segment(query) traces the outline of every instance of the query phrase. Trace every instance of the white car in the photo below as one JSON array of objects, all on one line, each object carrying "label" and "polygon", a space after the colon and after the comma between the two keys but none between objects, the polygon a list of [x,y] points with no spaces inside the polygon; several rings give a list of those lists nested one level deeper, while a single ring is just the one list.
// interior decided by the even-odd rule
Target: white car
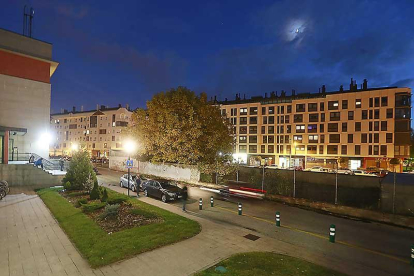
[{"label": "white car", "polygon": [[267,168],[274,169],[279,169],[279,166],[276,164],[272,164],[268,166],[267,167]]},{"label": "white car", "polygon": [[314,167],[307,169],[304,171],[319,172],[326,172],[328,171],[324,171],[324,168],[320,166],[314,166]]},{"label": "white car", "polygon": [[353,170],[354,175],[363,176],[367,176],[376,177],[376,175],[372,174],[370,174],[362,170]]},{"label": "white car", "polygon": [[339,174],[343,174],[352,175],[353,173],[353,171],[349,169],[340,169],[342,168],[338,169],[337,173]]}]

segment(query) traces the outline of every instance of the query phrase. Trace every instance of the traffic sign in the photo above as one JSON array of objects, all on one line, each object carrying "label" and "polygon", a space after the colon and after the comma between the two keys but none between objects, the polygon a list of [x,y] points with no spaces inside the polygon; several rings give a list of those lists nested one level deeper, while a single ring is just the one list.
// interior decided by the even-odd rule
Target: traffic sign
[{"label": "traffic sign", "polygon": [[126,160],[126,168],[133,168],[133,160]]}]

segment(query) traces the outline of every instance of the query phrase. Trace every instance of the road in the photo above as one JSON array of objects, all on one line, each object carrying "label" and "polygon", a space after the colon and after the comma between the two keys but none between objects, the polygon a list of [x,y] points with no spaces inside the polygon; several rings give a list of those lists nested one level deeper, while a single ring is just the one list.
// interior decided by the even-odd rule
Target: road
[{"label": "road", "polygon": [[[358,265],[366,268],[370,271],[368,275],[374,274],[379,275],[413,275],[414,269],[409,266],[411,245],[414,244],[414,231],[412,230],[378,223],[344,218],[303,209],[265,200],[235,198],[231,197],[227,200],[220,200],[217,194],[194,187],[189,187],[189,198],[188,210],[220,223],[226,223],[239,226],[250,230],[258,235],[264,235],[293,244],[298,245],[339,258],[347,265]],[[123,173],[101,168],[102,175],[98,176],[100,183],[119,185],[119,178]],[[329,235],[329,228],[331,224],[336,224],[336,246],[333,250],[329,245],[328,239]],[[281,212],[281,221],[282,227],[278,228],[275,225],[275,211]],[[243,216],[237,214],[238,202],[242,202],[243,210]],[[203,198],[203,210],[199,211],[198,202],[199,198]],[[212,195],[215,199],[214,207],[210,207],[210,199]],[[181,207],[180,202],[171,202],[171,204]]]}]

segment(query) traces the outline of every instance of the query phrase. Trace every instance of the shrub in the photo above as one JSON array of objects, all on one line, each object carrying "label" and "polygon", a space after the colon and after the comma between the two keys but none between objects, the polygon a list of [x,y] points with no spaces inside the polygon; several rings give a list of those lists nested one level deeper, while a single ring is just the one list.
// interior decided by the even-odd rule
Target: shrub
[{"label": "shrub", "polygon": [[94,185],[92,190],[90,194],[90,199],[93,200],[98,200],[100,198],[99,189],[98,182],[96,182],[98,181],[94,182]]},{"label": "shrub", "polygon": [[211,183],[213,182],[212,177],[212,175],[210,174],[200,173],[200,181],[203,182],[207,183]]},{"label": "shrub", "polygon": [[81,198],[83,199],[79,199],[76,204],[77,207],[79,207],[85,204],[87,204],[87,202],[88,202],[86,198]]},{"label": "shrub", "polygon": [[104,207],[107,204],[103,202],[92,202],[87,204],[82,204],[82,208],[83,212],[88,213],[92,212]]},{"label": "shrub", "polygon": [[79,151],[73,155],[72,160],[65,176],[62,181],[62,183],[70,182],[71,186],[70,187],[71,190],[80,190],[84,189],[84,185],[87,181],[90,176],[95,183],[96,179],[96,175],[94,171],[93,172],[93,167],[90,161],[89,154],[83,151]]},{"label": "shrub", "polygon": [[106,189],[104,188],[103,187],[103,191],[101,199],[102,202],[107,202],[108,198],[108,194]]},{"label": "shrub", "polygon": [[105,210],[100,216],[101,219],[117,217],[120,206],[119,204],[115,204],[113,205],[107,205],[105,206]]},{"label": "shrub", "polygon": [[98,186],[99,190],[99,193],[101,197],[103,196],[105,188],[102,186]]},{"label": "shrub", "polygon": [[71,190],[71,183],[68,181],[63,184],[65,185],[63,185],[65,190]]},{"label": "shrub", "polygon": [[89,178],[87,178],[85,183],[83,184],[83,188],[89,193],[90,193],[94,186],[94,181],[90,173],[88,177]]},{"label": "shrub", "polygon": [[108,204],[120,204],[127,201],[127,198],[124,196],[120,195],[120,196],[109,197],[107,201]]}]

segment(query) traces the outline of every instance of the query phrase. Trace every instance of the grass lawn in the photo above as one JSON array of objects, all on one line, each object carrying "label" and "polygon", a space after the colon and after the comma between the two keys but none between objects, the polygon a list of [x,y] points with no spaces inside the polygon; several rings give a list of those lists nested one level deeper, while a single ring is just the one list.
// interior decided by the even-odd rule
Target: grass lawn
[{"label": "grass lawn", "polygon": [[[154,214],[164,220],[162,223],[151,224],[124,230],[110,234],[110,235],[97,225],[96,222],[84,214],[80,208],[76,208],[66,199],[60,195],[56,189],[42,189],[37,192],[40,197],[51,211],[59,223],[61,227],[92,267],[97,267],[109,264],[132,256],[147,251],[194,236],[201,231],[200,225],[196,222],[175,214],[129,197],[128,201],[143,212]],[[113,196],[118,197],[123,195],[107,189],[109,198]]]},{"label": "grass lawn", "polygon": [[[305,276],[345,276],[345,275],[311,263],[293,257],[267,252],[252,252],[250,253],[245,253],[237,254],[195,275],[198,276],[216,276],[220,275],[231,276],[265,276],[269,275],[278,276],[294,276],[298,275]],[[223,267],[227,270],[225,273],[215,270],[219,266]]]}]

